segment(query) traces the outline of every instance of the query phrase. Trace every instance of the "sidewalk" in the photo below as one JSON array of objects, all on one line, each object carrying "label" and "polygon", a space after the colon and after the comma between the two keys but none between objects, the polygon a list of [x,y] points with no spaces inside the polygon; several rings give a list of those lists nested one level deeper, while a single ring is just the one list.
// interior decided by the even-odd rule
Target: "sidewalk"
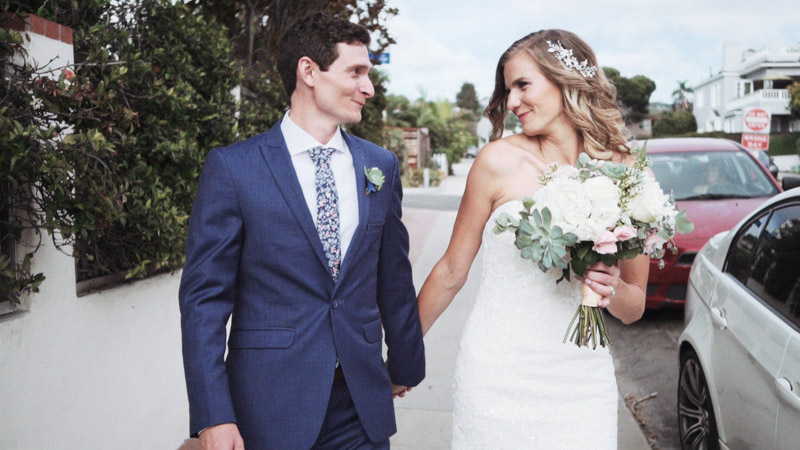
[{"label": "sidewalk", "polygon": [[[474,262],[467,283],[425,338],[426,347],[427,375],[423,382],[404,398],[396,399],[395,405],[399,432],[391,438],[391,447],[398,450],[441,449],[450,449],[452,401],[451,388],[456,356],[462,328],[472,308],[481,278],[480,253]],[[409,230],[411,246],[410,251],[415,286],[418,292],[425,279],[448,245],[457,211],[448,210],[442,211],[404,207],[404,222]],[[636,421],[625,405],[621,393],[618,408],[618,448],[622,450],[644,450],[650,448]],[[455,174],[446,178],[439,187],[426,189],[420,188],[405,189],[407,194],[462,195],[466,181],[466,177],[473,160],[466,159],[454,166]]]}]

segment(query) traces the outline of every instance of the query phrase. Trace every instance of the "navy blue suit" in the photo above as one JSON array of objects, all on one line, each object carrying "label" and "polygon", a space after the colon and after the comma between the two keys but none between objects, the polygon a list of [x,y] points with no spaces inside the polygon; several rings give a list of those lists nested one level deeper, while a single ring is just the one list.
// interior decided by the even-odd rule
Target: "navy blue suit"
[{"label": "navy blue suit", "polygon": [[[408,254],[408,234],[401,220],[402,189],[396,157],[385,149],[345,133],[344,137],[352,154],[357,183],[359,223],[343,261],[337,283],[332,280],[321,244],[278,124],[266,133],[208,153],[190,220],[187,242],[187,256],[180,289],[184,365],[189,399],[191,434],[220,423],[236,422],[247,448],[309,448],[314,444],[324,419],[334,377],[337,355],[362,426],[372,442],[383,441],[396,431],[391,384],[415,386],[424,378],[424,350]],[[387,179],[382,189],[367,196],[364,168],[379,167]],[[389,366],[384,365],[381,349],[382,327],[386,334]],[[232,316],[227,358],[223,359],[226,346],[226,321]]]}]

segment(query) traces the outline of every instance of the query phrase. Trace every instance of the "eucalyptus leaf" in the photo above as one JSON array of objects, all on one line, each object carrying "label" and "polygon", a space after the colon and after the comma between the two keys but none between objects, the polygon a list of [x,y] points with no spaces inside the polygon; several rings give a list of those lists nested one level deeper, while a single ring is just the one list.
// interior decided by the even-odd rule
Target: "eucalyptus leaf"
[{"label": "eucalyptus leaf", "polygon": [[532,197],[528,197],[528,198],[523,199],[523,207],[526,211],[530,211],[531,209],[535,203],[534,199]]},{"label": "eucalyptus leaf", "polygon": [[694,229],[694,224],[687,219],[684,211],[680,211],[676,217],[676,228],[678,233],[685,234],[691,233]]}]

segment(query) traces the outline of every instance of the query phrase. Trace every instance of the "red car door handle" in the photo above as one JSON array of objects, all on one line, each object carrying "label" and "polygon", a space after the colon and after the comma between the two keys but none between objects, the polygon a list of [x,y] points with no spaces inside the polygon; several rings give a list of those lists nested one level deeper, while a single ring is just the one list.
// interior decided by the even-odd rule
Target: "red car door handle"
[{"label": "red car door handle", "polygon": [[787,402],[795,409],[800,411],[800,392],[798,392],[798,389],[793,388],[792,382],[786,378],[776,378],[775,380],[776,388],[780,396]]}]

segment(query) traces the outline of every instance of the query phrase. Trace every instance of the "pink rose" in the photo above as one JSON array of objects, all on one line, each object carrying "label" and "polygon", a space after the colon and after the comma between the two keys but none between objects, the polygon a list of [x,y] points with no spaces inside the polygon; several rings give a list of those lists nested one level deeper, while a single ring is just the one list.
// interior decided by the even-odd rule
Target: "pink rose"
[{"label": "pink rose", "polygon": [[650,254],[655,250],[661,248],[665,242],[665,240],[657,235],[654,231],[646,238],[644,252],[646,254]]},{"label": "pink rose", "polygon": [[637,235],[635,228],[631,226],[628,225],[624,226],[619,226],[614,229],[613,233],[619,241],[624,241],[636,237]]},{"label": "pink rose", "polygon": [[596,241],[593,247],[593,250],[600,254],[613,254],[617,252],[617,248],[616,243],[618,239],[617,238],[614,233],[606,230],[602,232]]}]

